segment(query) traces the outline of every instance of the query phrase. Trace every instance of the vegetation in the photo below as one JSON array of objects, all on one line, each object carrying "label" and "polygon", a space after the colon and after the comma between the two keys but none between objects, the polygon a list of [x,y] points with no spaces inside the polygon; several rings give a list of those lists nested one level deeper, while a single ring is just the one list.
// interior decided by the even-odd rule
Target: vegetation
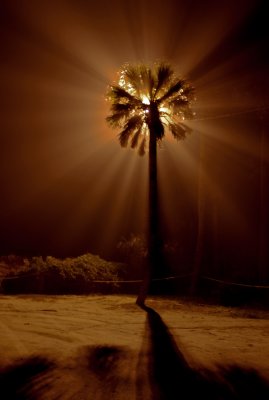
[{"label": "vegetation", "polygon": [[143,272],[146,266],[146,260],[148,255],[147,250],[146,238],[142,235],[136,235],[132,233],[129,236],[121,238],[117,245],[117,252],[120,259],[127,265],[126,272],[126,279],[139,279],[143,276]]},{"label": "vegetation", "polygon": [[10,270],[2,280],[2,290],[6,293],[49,293],[53,294],[72,293],[85,293],[104,292],[111,293],[117,286],[118,276],[122,265],[104,260],[96,255],[87,254],[74,258],[59,259],[49,256],[44,259],[41,257],[34,257],[30,259],[24,259],[20,268]]},{"label": "vegetation", "polygon": [[133,66],[128,64],[124,65],[119,74],[119,80],[118,85],[112,85],[109,89],[107,97],[111,104],[111,113],[107,118],[107,122],[114,128],[120,129],[119,140],[122,147],[126,147],[130,140],[131,148],[138,148],[139,155],[144,155],[148,146],[150,152],[150,141],[157,142],[162,140],[164,136],[166,127],[171,132],[175,139],[180,140],[185,138],[187,134],[191,132],[190,128],[183,121],[192,118],[194,114],[190,107],[191,102],[194,98],[194,89],[186,80],[175,77],[174,73],[170,66],[162,63],[152,68],[144,65]]},{"label": "vegetation", "polygon": [[110,86],[107,97],[111,104],[110,110],[111,114],[107,117],[107,121],[112,127],[120,130],[119,137],[120,145],[125,148],[130,142],[131,148],[138,148],[139,155],[144,155],[147,149],[149,153],[149,207],[148,262],[148,266],[140,293],[137,299],[139,305],[143,306],[149,289],[149,285],[153,274],[163,269],[162,242],[160,231],[158,214],[159,214],[157,177],[157,144],[163,140],[166,129],[178,140],[184,139],[191,131],[184,121],[193,117],[193,113],[191,109],[191,103],[194,98],[194,89],[186,80],[176,77],[170,66],[163,62],[152,67],[141,65],[134,66],[127,64],[120,70],[118,84]]}]

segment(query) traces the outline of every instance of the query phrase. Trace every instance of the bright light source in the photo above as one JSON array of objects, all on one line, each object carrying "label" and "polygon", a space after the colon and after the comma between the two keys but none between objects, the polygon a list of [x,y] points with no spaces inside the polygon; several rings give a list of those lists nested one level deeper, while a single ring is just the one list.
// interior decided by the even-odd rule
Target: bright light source
[{"label": "bright light source", "polygon": [[149,105],[150,104],[150,100],[149,99],[146,95],[142,95],[141,99],[143,104],[148,104]]}]

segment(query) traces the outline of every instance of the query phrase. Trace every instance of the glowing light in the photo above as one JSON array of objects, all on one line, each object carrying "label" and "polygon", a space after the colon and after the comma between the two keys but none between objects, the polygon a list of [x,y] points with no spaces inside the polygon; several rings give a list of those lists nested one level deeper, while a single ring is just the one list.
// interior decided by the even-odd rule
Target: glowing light
[{"label": "glowing light", "polygon": [[[190,8],[187,2],[163,2],[150,0],[138,4],[129,1],[125,8],[118,2],[107,2],[107,17],[104,21],[102,2],[32,2],[29,6],[6,4],[8,16],[2,23],[7,45],[2,50],[6,62],[1,65],[4,89],[8,96],[4,113],[1,117],[1,132],[6,143],[3,150],[13,142],[12,152],[1,151],[1,173],[5,174],[0,216],[4,223],[2,241],[21,242],[21,237],[30,243],[32,232],[36,232],[34,242],[44,249],[44,243],[54,251],[60,248],[69,253],[92,248],[97,244],[103,250],[128,228],[143,229],[145,216],[140,218],[140,209],[146,210],[146,172],[148,164],[145,159],[137,158],[128,150],[122,152],[114,142],[115,134],[103,124],[109,106],[103,102],[105,86],[116,78],[113,73],[121,62],[143,60],[148,63],[162,56],[178,65],[183,76],[191,76],[197,91],[197,119],[187,123],[195,132],[179,145],[169,142],[169,134],[158,159],[164,207],[168,215],[166,225],[177,230],[183,222],[176,219],[185,208],[181,203],[190,191],[196,201],[197,191],[194,185],[197,179],[196,172],[200,167],[198,163],[199,143],[202,133],[207,139],[206,153],[203,160],[207,177],[203,180],[209,200],[219,187],[220,194],[215,202],[221,216],[220,229],[229,225],[223,235],[223,251],[239,242],[239,236],[233,241],[227,238],[230,231],[232,239],[237,228],[251,233],[256,231],[256,221],[258,217],[259,178],[260,136],[261,122],[257,123],[254,114],[245,117],[228,114],[258,106],[263,82],[261,74],[257,80],[253,74],[254,65],[260,72],[259,57],[263,52],[260,43],[255,43],[257,32],[253,33],[253,41],[239,45],[241,38],[251,38],[240,34],[244,19],[257,2],[250,0],[239,2],[228,1],[221,8],[217,2],[197,2],[195,7]],[[130,111],[130,118],[138,114],[144,122],[149,113],[147,90],[138,93],[128,82],[125,68],[117,84],[142,102],[142,106]],[[175,118],[183,122],[183,116],[170,113],[168,103],[163,101],[159,108],[160,117],[167,130]],[[145,122],[141,131],[141,141],[149,136]],[[239,217],[241,213],[251,224],[246,229]],[[29,151],[33,153],[21,164],[21,157]],[[257,81],[257,97],[253,96],[253,85]],[[206,121],[197,120],[204,117],[219,118]],[[142,196],[135,191],[141,187],[143,181]],[[14,50],[9,56],[9,42]],[[160,89],[156,98],[160,99],[163,93]],[[180,88],[179,93],[183,99],[184,91]],[[187,237],[185,230],[179,238]],[[159,20],[164,28],[159,30]],[[17,231],[17,240],[12,234]],[[197,220],[190,218],[190,224]],[[257,203],[249,205],[250,200]]]},{"label": "glowing light", "polygon": [[162,106],[162,107],[159,108],[160,114],[160,118],[163,124],[166,126],[172,123],[173,121],[171,111],[171,109]]},{"label": "glowing light", "polygon": [[194,98],[194,88],[184,79],[176,77],[170,66],[161,62],[151,67],[143,64],[133,65],[125,64],[120,71],[118,85],[111,85],[108,91],[107,97],[111,103],[111,114],[105,119],[113,128],[122,129],[119,138],[122,147],[126,147],[129,143],[132,148],[138,148],[140,155],[144,155],[149,135],[143,133],[149,129],[150,125],[158,127],[156,137],[158,141],[162,140],[166,131],[170,131],[176,140],[184,139],[191,130],[183,123],[184,117],[190,120],[193,116],[191,108],[191,104]]},{"label": "glowing light", "polygon": [[[142,95],[141,99],[143,104],[148,104],[149,105],[150,104],[150,100],[149,99],[146,95]],[[148,112],[148,110],[145,111]]]},{"label": "glowing light", "polygon": [[159,111],[165,113],[169,113],[170,115],[170,110],[166,107],[161,107],[160,106]]}]

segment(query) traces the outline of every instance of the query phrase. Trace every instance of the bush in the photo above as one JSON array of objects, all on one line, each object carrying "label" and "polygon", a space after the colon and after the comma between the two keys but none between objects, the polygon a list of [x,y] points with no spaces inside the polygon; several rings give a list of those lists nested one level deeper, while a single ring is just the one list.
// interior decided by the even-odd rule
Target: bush
[{"label": "bush", "polygon": [[117,286],[118,275],[120,271],[121,265],[117,263],[109,262],[102,259],[98,255],[87,254],[74,258],[59,259],[49,256],[44,259],[41,257],[32,257],[26,267],[15,276],[11,273],[2,280],[2,290],[6,293],[45,293],[49,294],[78,293],[84,293],[103,292],[110,293],[114,291]]},{"label": "bush", "polygon": [[125,278],[130,279],[140,279],[143,277],[145,268],[146,268],[147,251],[146,238],[142,235],[138,235],[132,234],[127,237],[122,237],[117,246],[117,252],[119,257],[123,262],[127,264],[127,267],[125,271]]}]

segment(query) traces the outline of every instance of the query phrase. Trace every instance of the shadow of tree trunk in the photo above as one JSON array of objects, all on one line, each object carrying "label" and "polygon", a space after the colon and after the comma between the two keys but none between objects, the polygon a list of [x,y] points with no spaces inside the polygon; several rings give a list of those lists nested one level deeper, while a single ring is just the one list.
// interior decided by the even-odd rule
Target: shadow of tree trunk
[{"label": "shadow of tree trunk", "polygon": [[183,355],[169,330],[158,313],[154,310],[146,306],[143,308],[147,313],[148,337],[148,348],[147,352],[148,358],[147,364],[148,370],[148,380],[151,392],[151,397],[146,397],[155,400],[202,399],[213,400],[246,400],[255,399],[264,400],[269,398],[269,384],[256,370],[244,368],[236,365],[226,366],[218,366],[217,371],[212,371],[200,368],[195,369],[190,366]]},{"label": "shadow of tree trunk", "polygon": [[196,386],[201,383],[198,374],[191,369],[177,345],[173,337],[165,324],[157,312],[150,308],[146,308],[149,332],[150,357],[149,366],[149,374],[151,378],[150,380],[152,389],[153,399],[164,400],[186,398],[196,398],[199,393]]}]

